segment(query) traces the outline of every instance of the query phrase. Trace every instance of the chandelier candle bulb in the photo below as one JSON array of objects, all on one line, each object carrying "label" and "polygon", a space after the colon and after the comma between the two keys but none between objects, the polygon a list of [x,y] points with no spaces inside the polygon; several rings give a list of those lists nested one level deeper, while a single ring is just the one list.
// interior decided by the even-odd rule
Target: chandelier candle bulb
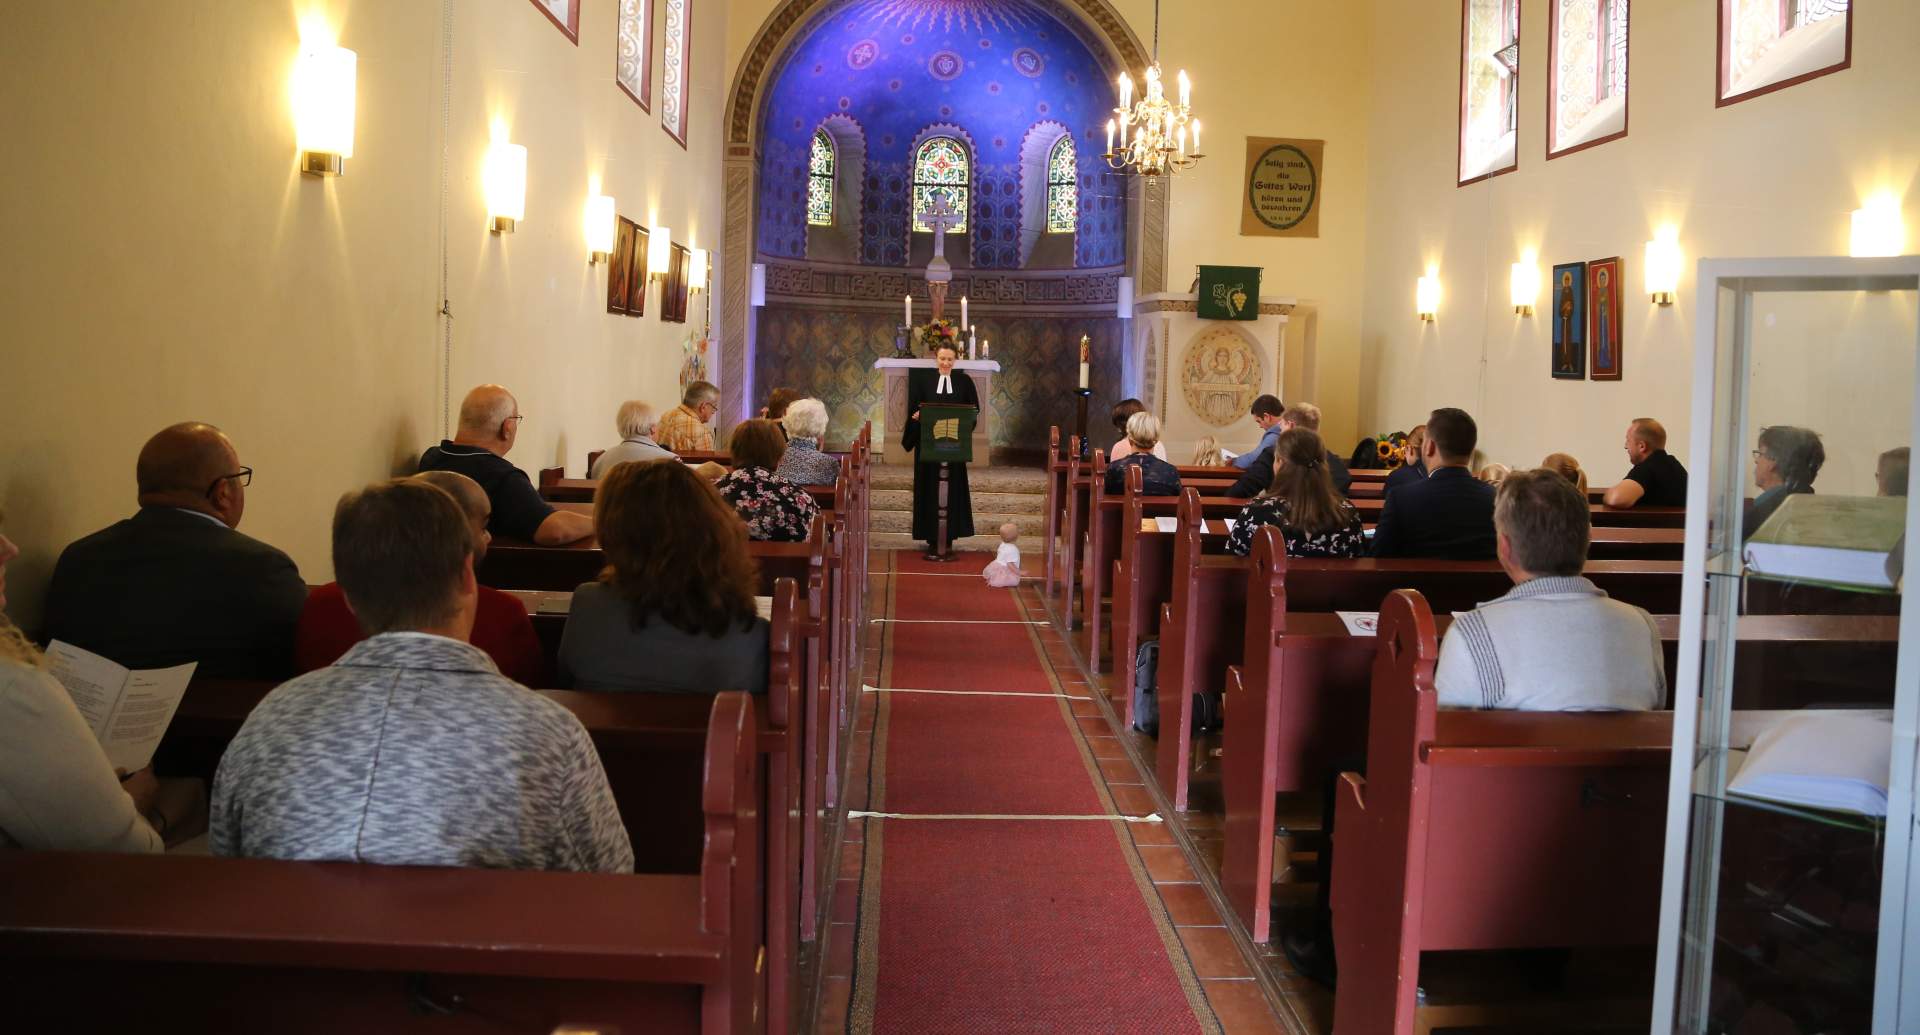
[{"label": "chandelier candle bulb", "polygon": [[1193,152],[1196,157],[1200,155],[1201,149],[1200,141],[1201,125],[1200,120],[1196,119],[1191,122],[1192,136],[1192,144]]},{"label": "chandelier candle bulb", "polygon": [[1119,76],[1118,82],[1120,107],[1124,109],[1129,107],[1131,102],[1133,85],[1130,75],[1123,73]]},{"label": "chandelier candle bulb", "polygon": [[1115,140],[1116,128],[1116,123],[1114,119],[1109,119],[1106,128],[1106,150],[1109,154],[1113,153]]},{"label": "chandelier candle bulb", "polygon": [[1189,107],[1191,84],[1186,72],[1182,69],[1178,74],[1180,107],[1184,109]]}]

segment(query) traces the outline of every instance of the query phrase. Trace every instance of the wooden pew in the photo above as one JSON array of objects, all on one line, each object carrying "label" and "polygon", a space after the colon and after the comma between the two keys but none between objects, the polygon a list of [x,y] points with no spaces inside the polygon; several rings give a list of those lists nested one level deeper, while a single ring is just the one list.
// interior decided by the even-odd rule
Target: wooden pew
[{"label": "wooden pew", "polygon": [[[1331,896],[1338,972],[1334,1019],[1335,1035],[1413,1035],[1422,951],[1653,945],[1657,924],[1673,713],[1535,713],[1438,710],[1432,681],[1438,648],[1433,616],[1417,592],[1397,591],[1383,604],[1373,675],[1367,775],[1344,773],[1337,795]],[[1568,1003],[1551,1004],[1564,1019]]]},{"label": "wooden pew", "polygon": [[9,976],[8,1021],[20,1030],[140,1030],[155,1025],[182,1030],[270,1030],[278,1032],[493,1032],[509,1017],[523,1030],[548,1032],[571,1022],[610,1030],[740,1035],[765,1030],[759,988],[759,825],[754,705],[745,693],[714,698],[702,734],[698,867],[688,874],[613,875],[167,856],[0,852],[0,954]]},{"label": "wooden pew", "polygon": [[[1173,565],[1173,601],[1161,613],[1162,644],[1157,692],[1162,713],[1156,776],[1176,808],[1186,809],[1191,757],[1191,694],[1224,688],[1227,666],[1240,664],[1246,636],[1247,559],[1227,556],[1202,556],[1199,533],[1189,531],[1199,514],[1199,496],[1184,493]],[[1377,610],[1377,601],[1395,589],[1412,585],[1427,593],[1445,610],[1463,610],[1505,594],[1512,583],[1495,561],[1299,558],[1286,560],[1286,608],[1293,611]],[[1614,597],[1660,615],[1678,612],[1681,583],[1680,561],[1589,561],[1584,574]]]},{"label": "wooden pew", "polygon": [[[1611,527],[1684,529],[1687,511],[1680,507],[1641,507],[1619,510],[1599,505],[1590,506],[1591,525],[1596,528]],[[1385,499],[1356,497],[1351,501],[1360,512],[1364,521],[1369,524],[1377,523],[1385,503]]]},{"label": "wooden pew", "polygon": [[[562,477],[562,468],[543,468],[539,473],[538,492],[548,503],[593,503],[599,482],[597,479]],[[839,506],[841,495],[836,485],[804,485],[803,487],[822,510],[832,510]]]},{"label": "wooden pew", "polygon": [[[1059,536],[1063,523],[1067,481],[1068,453],[1062,449],[1061,432],[1058,425],[1051,425],[1045,463],[1046,485],[1044,524],[1043,565],[1044,579],[1043,598],[1050,598],[1054,591],[1056,578],[1054,565]],[[1074,454],[1078,453],[1078,436],[1073,436],[1070,443]]]},{"label": "wooden pew", "polygon": [[[1222,734],[1222,782],[1225,844],[1221,871],[1223,892],[1255,941],[1267,941],[1276,794],[1313,790],[1339,760],[1365,757],[1368,695],[1375,639],[1351,635],[1336,614],[1290,612],[1285,567],[1304,562],[1283,557],[1278,532],[1264,529],[1256,536],[1248,587],[1244,663],[1227,671],[1226,711],[1235,717]],[[1735,691],[1736,708],[1769,709],[1808,705],[1806,668],[1829,667],[1837,672],[1817,700],[1826,705],[1878,704],[1871,692],[1893,684],[1860,669],[1891,673],[1899,633],[1895,616],[1742,616],[1738,627],[1741,680]],[[1677,666],[1678,617],[1654,615],[1661,629],[1669,686]],[[1445,612],[1435,618],[1436,632],[1443,632],[1452,619]]]},{"label": "wooden pew", "polygon": [[1053,554],[1057,573],[1050,569],[1050,573],[1058,582],[1060,597],[1057,615],[1067,629],[1072,627],[1081,553],[1081,534],[1090,486],[1090,476],[1079,458],[1079,438],[1075,436],[1066,463],[1060,544]]}]

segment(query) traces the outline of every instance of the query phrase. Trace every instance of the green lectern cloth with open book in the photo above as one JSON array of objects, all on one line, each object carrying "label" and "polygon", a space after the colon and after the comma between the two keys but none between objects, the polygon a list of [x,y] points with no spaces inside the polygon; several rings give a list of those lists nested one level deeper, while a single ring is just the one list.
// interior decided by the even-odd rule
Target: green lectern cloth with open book
[{"label": "green lectern cloth with open book", "polygon": [[918,408],[920,437],[916,453],[918,464],[940,464],[937,496],[938,516],[937,529],[930,556],[944,559],[952,556],[949,514],[950,492],[949,463],[970,463],[973,458],[972,437],[979,410],[973,405],[926,402]]}]

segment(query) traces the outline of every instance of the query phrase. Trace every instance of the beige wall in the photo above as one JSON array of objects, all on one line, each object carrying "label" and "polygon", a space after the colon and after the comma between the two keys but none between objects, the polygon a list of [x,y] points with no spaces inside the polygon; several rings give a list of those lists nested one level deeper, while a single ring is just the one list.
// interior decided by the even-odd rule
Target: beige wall
[{"label": "beige wall", "polygon": [[[10,613],[31,628],[52,562],[64,544],[132,512],[134,454],[149,433],[175,420],[206,419],[227,428],[256,474],[242,530],[288,549],[310,581],[327,580],[330,505],[346,488],[408,468],[420,449],[441,437],[442,378],[440,303],[441,5],[343,0],[305,4],[140,4],[78,0],[15,10],[0,45],[0,135],[13,142],[0,207],[9,242],[0,300],[9,322],[0,360],[0,492],[9,534],[27,551],[9,571]],[[529,418],[512,459],[529,469],[561,462],[578,472],[586,451],[612,440],[612,407],[631,395],[672,403],[684,326],[604,314],[604,266],[588,268],[579,224],[590,177],[601,176],[627,216],[671,225],[676,241],[712,247],[720,241],[719,153],[726,5],[703,1],[695,12],[690,151],[684,151],[614,86],[614,4],[588,2],[577,48],[525,0],[455,0],[447,224],[453,398],[481,379],[513,386]],[[298,175],[287,88],[302,13],[318,12],[359,55],[356,151],[342,179],[321,181]],[[526,218],[514,236],[488,235],[480,186],[481,159],[495,118],[531,150]]]},{"label": "beige wall", "polygon": [[[1912,41],[1920,36],[1920,5],[1859,5],[1851,69],[1723,109],[1714,108],[1714,4],[1640,3],[1632,7],[1630,133],[1626,138],[1548,162],[1544,157],[1547,0],[1524,0],[1520,96],[1519,171],[1463,188],[1455,187],[1459,7],[1417,0],[1374,0],[1372,53],[1393,56],[1373,74],[1364,330],[1367,431],[1409,427],[1435,406],[1458,405],[1475,413],[1488,459],[1530,466],[1555,449],[1579,456],[1596,485],[1610,484],[1626,471],[1622,435],[1629,418],[1648,414],[1664,420],[1684,460],[1689,426],[1695,262],[1702,257],[1846,254],[1849,212],[1877,189],[1907,194],[1920,164],[1920,76],[1911,60]],[[1624,381],[1613,383],[1554,381],[1548,375],[1549,326],[1544,288],[1537,317],[1515,317],[1508,294],[1509,265],[1527,248],[1537,249],[1543,282],[1550,264],[1619,255],[1625,264]],[[1676,306],[1655,308],[1642,290],[1644,244],[1662,224],[1676,225],[1686,262]],[[1414,316],[1414,280],[1435,264],[1444,286],[1437,322],[1424,324]],[[1842,366],[1834,383],[1863,380],[1862,350],[1832,349],[1813,334],[1802,345]],[[1783,397],[1762,418],[1781,422],[1794,407]]]},{"label": "beige wall", "polygon": [[[1367,220],[1364,192],[1368,177],[1367,86],[1371,72],[1370,12],[1365,4],[1274,5],[1268,0],[1209,0],[1203,5],[1166,4],[1162,17],[1161,58],[1169,78],[1184,68],[1194,80],[1194,107],[1203,124],[1206,162],[1172,179],[1167,290],[1187,292],[1199,263],[1264,266],[1263,295],[1292,298],[1319,311],[1316,401],[1326,413],[1323,429],[1342,451],[1358,433],[1361,307]],[[1326,139],[1323,204],[1319,239],[1240,237],[1240,200],[1248,136]],[[731,0],[726,78],[729,90],[743,56],[781,0]],[[1153,0],[1110,0],[1149,51],[1153,40]],[[1257,429],[1248,421],[1230,447],[1245,448],[1258,440]]]}]

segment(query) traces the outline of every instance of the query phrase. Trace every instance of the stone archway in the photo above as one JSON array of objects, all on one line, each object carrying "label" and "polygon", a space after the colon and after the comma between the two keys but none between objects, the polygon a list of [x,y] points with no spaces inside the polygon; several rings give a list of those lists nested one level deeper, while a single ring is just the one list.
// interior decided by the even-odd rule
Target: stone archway
[{"label": "stone archway", "polygon": [[[821,15],[846,0],[785,0],[764,22],[740,62],[729,96],[725,121],[723,266],[721,292],[720,378],[724,395],[720,423],[728,426],[749,412],[754,343],[750,295],[752,266],[758,254],[755,239],[759,160],[758,143],[763,96],[779,63]],[[1030,0],[1034,5],[1079,30],[1086,45],[1114,76],[1124,69],[1138,71],[1148,63],[1148,54],[1137,35],[1107,0]],[[1126,264],[1141,294],[1165,290],[1168,213],[1165,184],[1156,183],[1150,190],[1137,178],[1130,181]]]}]

